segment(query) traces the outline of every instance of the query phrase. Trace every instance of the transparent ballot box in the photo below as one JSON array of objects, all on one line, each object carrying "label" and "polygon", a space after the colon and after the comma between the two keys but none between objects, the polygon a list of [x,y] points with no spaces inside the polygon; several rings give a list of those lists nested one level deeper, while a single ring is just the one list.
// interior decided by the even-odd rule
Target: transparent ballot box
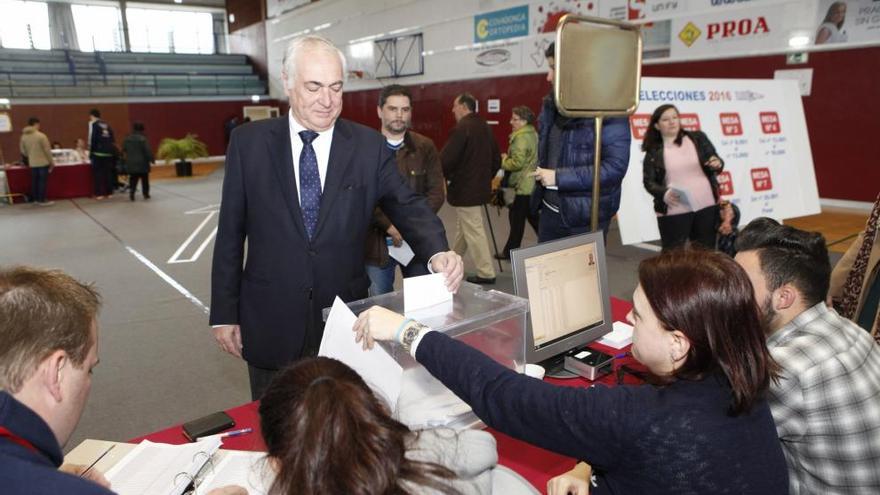
[{"label": "transparent ballot box", "polygon": [[[476,284],[463,283],[451,302],[408,313],[407,316],[465,343],[489,356],[506,367],[521,372],[525,365],[525,337],[528,300],[493,290],[486,291]],[[443,385],[396,343],[380,343],[403,368],[401,389],[395,413],[396,418],[413,429],[442,426],[458,429],[482,426],[468,406]],[[348,303],[348,307],[356,314],[376,305],[404,314],[403,291],[397,291]],[[330,312],[328,308],[324,310],[324,320]]]}]

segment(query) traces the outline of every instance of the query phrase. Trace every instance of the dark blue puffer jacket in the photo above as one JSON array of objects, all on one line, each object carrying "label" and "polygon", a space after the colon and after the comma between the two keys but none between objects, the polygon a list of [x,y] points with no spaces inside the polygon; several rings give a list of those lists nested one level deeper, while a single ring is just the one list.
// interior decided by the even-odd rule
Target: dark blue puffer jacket
[{"label": "dark blue puffer jacket", "polygon": [[[556,168],[556,180],[559,190],[561,218],[567,227],[578,227],[589,226],[592,203],[593,171],[595,130],[593,118],[570,119],[564,127],[562,135],[562,152]],[[607,118],[603,120],[600,184],[599,225],[607,224],[619,208],[622,182],[627,171],[630,154],[631,135],[627,118]],[[549,134],[557,115],[557,110],[553,99],[549,96],[544,99],[539,119],[539,166],[546,167],[548,163],[549,147]],[[544,188],[538,183],[535,191],[532,205],[539,206]]]}]

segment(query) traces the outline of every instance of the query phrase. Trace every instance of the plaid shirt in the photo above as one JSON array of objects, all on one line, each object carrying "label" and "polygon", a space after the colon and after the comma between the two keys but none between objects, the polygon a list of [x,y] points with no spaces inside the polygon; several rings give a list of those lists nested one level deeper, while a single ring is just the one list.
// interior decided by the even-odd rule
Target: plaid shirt
[{"label": "plaid shirt", "polygon": [[789,468],[790,493],[794,495],[811,494],[880,494],[880,348],[867,332],[826,307],[823,301],[806,310],[768,338],[768,346],[774,358],[783,368],[783,379],[771,388],[768,399]]}]

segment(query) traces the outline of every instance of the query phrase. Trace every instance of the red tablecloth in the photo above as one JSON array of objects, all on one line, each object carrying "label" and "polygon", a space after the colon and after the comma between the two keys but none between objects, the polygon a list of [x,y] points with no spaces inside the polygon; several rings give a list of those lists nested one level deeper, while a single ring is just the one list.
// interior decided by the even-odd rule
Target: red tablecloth
[{"label": "red tablecloth", "polygon": [[[488,431],[496,438],[500,464],[509,467],[524,477],[543,493],[549,479],[570,469],[575,463],[574,459],[556,454],[515,439],[489,428]],[[225,411],[235,420],[236,428],[254,427],[254,433],[246,435],[224,439],[223,448],[234,450],[265,451],[265,445],[259,432],[258,402],[252,402]],[[183,435],[181,424],[173,427],[130,440],[129,442],[137,443],[145,439],[155,442],[174,444],[180,444],[188,442]],[[623,321],[632,304],[612,297],[612,313],[615,321]],[[582,378],[563,380],[548,378],[545,380],[558,385],[577,387],[589,387],[595,383]],[[592,344],[596,349],[613,355],[623,351],[596,344]],[[595,382],[614,386],[616,377],[612,375],[606,375]],[[634,377],[626,375],[626,383],[638,383]]]},{"label": "red tablecloth", "polygon": [[[47,198],[51,200],[81,197],[88,197],[93,195],[93,182],[91,166],[87,164],[79,164],[75,165],[57,165],[49,175],[47,187]],[[5,169],[9,191],[13,193],[20,193],[31,197],[31,170],[27,167],[10,167]]]}]

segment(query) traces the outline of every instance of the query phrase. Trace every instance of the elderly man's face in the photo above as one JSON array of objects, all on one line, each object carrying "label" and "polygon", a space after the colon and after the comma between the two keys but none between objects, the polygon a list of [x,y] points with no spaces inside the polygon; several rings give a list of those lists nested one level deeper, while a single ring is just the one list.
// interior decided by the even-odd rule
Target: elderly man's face
[{"label": "elderly man's face", "polygon": [[297,121],[308,129],[319,132],[331,129],[341,112],[342,105],[343,76],[341,63],[337,55],[329,50],[317,48],[304,48],[297,58],[296,63],[294,80],[289,82],[286,88],[293,114]]}]

